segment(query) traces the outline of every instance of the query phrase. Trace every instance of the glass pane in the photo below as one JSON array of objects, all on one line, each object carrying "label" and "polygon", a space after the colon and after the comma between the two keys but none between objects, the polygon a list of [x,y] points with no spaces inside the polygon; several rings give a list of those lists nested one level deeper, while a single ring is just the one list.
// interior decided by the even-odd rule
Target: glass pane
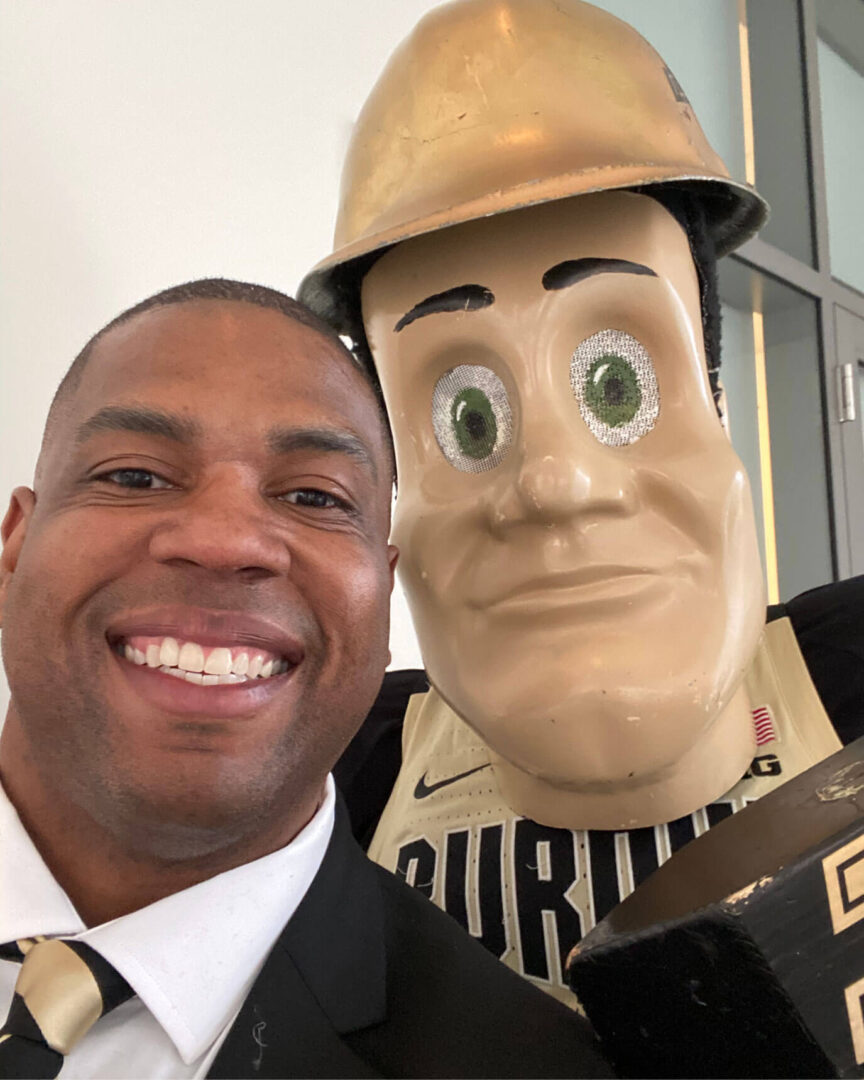
[{"label": "glass pane", "polygon": [[815,301],[766,277],[763,292],[764,328],[776,524],[781,596],[790,596],[833,579],[832,546],[826,460],[825,431],[819,359],[818,319]]},{"label": "glass pane", "polygon": [[[722,378],[726,388],[732,441],[750,475],[761,539],[771,538],[773,517],[779,598],[785,599],[833,579],[833,552],[827,476],[817,314],[815,300],[752,269],[732,258],[720,263],[720,289],[724,305]],[[766,507],[762,483],[761,436],[757,400],[758,371],[764,363],[770,451],[770,479],[774,499]]]},{"label": "glass pane", "polygon": [[814,261],[808,144],[805,121],[806,107],[804,86],[798,0],[748,0],[747,7],[753,114],[756,187],[771,205],[771,216],[760,234],[761,238],[812,266]]},{"label": "glass pane", "polygon": [[[864,216],[861,209],[861,179],[864,174],[864,128],[864,64],[856,67],[821,38],[818,45],[818,57],[828,213],[830,262],[831,274],[864,292]],[[864,3],[849,6],[860,18],[861,36],[864,40]]]}]

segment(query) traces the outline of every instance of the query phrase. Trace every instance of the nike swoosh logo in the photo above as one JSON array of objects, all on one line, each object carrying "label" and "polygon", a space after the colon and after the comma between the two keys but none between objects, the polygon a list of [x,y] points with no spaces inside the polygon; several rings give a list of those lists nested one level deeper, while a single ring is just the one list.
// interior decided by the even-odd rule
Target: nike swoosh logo
[{"label": "nike swoosh logo", "polygon": [[430,785],[426,785],[426,773],[421,777],[416,786],[414,792],[414,798],[418,800],[425,798],[442,788],[447,786],[475,773],[489,767],[489,763],[473,768],[456,775],[434,783]]}]

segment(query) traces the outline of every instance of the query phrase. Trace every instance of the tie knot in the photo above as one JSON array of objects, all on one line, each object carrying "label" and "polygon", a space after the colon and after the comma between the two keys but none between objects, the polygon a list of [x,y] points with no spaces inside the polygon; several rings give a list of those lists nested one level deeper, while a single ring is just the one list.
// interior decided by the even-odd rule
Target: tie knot
[{"label": "tie knot", "polygon": [[26,950],[15,989],[16,994],[23,1000],[47,1044],[61,1054],[67,1054],[103,1014],[133,995],[128,984],[109,963],[85,943],[55,939],[37,942]]}]

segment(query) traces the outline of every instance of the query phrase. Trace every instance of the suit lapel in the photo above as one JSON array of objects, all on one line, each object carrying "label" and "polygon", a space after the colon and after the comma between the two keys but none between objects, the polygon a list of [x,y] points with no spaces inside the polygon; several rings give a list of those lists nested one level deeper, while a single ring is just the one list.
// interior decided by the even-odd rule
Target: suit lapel
[{"label": "suit lapel", "polygon": [[379,1075],[352,1052],[341,1036],[382,1021],[386,1013],[385,960],[381,895],[373,868],[353,840],[341,799],[337,799],[336,820],[332,837],[320,869],[301,904],[276,943],[209,1072],[208,1077],[373,1077]]},{"label": "suit lapel", "polygon": [[254,986],[208,1074],[212,1078],[234,1078],[361,1077],[366,1078],[379,1076],[347,1046],[309,990],[289,956],[282,952],[271,957]]}]

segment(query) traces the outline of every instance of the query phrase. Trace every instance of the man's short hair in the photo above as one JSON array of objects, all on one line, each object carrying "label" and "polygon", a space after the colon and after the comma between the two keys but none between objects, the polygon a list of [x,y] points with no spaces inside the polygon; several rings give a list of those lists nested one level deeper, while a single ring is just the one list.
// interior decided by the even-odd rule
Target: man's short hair
[{"label": "man's short hair", "polygon": [[247,303],[274,310],[292,320],[316,331],[331,343],[355,368],[372,390],[378,406],[386,439],[392,450],[392,439],[380,385],[376,376],[345,344],[337,333],[304,304],[277,290],[261,285],[220,278],[206,278],[192,281],[165,289],[137,303],[119,314],[92,336],[75,358],[60,383],[50,406],[43,439],[44,446],[62,403],[72,395],[80,383],[85,368],[98,342],[114,328],[149,310],[191,301],[211,299]]}]

